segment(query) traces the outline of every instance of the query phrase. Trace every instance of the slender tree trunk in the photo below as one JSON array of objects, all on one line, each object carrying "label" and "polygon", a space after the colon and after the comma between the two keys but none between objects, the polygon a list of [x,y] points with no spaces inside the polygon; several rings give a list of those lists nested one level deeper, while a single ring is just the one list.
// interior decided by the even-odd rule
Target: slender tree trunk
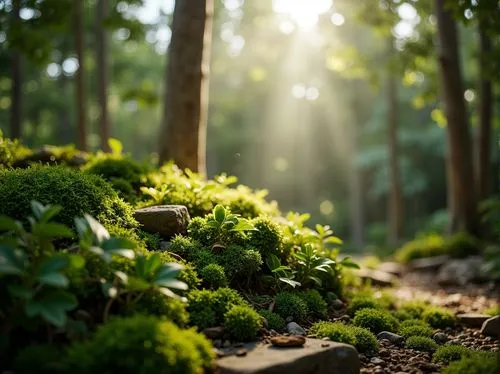
[{"label": "slender tree trunk", "polygon": [[76,97],[77,103],[76,107],[77,117],[77,127],[78,135],[77,142],[78,148],[85,151],[87,149],[86,142],[86,105],[85,82],[85,55],[84,48],[85,50],[84,35],[84,0],[74,0],[74,26],[75,46],[79,67],[76,76]]},{"label": "slender tree trunk", "polygon": [[477,154],[476,185],[478,199],[482,200],[488,197],[491,187],[491,134],[492,124],[493,102],[492,84],[487,69],[489,59],[492,58],[491,53],[491,41],[485,30],[485,23],[480,21],[479,26],[480,48],[479,71],[480,71],[479,94],[479,120]]},{"label": "slender tree trunk", "polygon": [[110,148],[108,142],[110,135],[110,128],[108,106],[108,68],[108,37],[106,28],[103,26],[109,12],[109,7],[108,0],[98,0],[96,8],[96,20],[97,24],[96,29],[97,53],[98,85],[98,96],[100,111],[100,121],[99,125],[101,142],[101,147],[105,152],[109,152]]},{"label": "slender tree trunk", "polygon": [[[22,138],[22,60],[21,53],[14,47],[12,51],[11,65],[12,71],[11,102],[10,127],[10,138]],[[12,0],[12,24],[13,28],[20,28],[20,11],[21,7],[20,0]]]},{"label": "slender tree trunk", "polygon": [[[388,70],[387,93],[388,106],[387,111],[388,141],[389,185],[388,208],[388,219],[389,227],[387,240],[389,245],[393,246],[397,246],[403,235],[403,201],[399,163],[399,152],[397,131],[398,123],[398,107],[397,88],[398,82],[393,72]],[[393,53],[393,41],[391,37],[390,42],[390,57]]]},{"label": "slender tree trunk", "polygon": [[438,48],[439,68],[445,112],[447,120],[447,143],[449,156],[448,171],[448,188],[452,201],[451,232],[463,230],[473,233],[477,233],[476,208],[476,200],[473,182],[474,178],[471,139],[463,94],[464,93],[459,56],[457,27],[452,15],[445,7],[446,0],[435,0],[438,31]]},{"label": "slender tree trunk", "polygon": [[213,0],[192,0],[190,1],[176,1],[172,25],[172,35],[168,55],[168,62],[166,68],[166,91],[163,122],[160,137],[160,162],[173,160],[182,168],[187,168],[206,175],[206,127],[207,123],[209,71],[212,25],[214,5]]},{"label": "slender tree trunk", "polygon": [[[70,116],[68,106],[64,103],[59,109],[59,140],[61,144],[66,144],[71,143],[72,135],[72,131],[71,127]],[[66,98],[68,93],[68,81],[67,77],[62,73],[58,80],[59,85],[60,89],[60,93],[62,97]]]}]

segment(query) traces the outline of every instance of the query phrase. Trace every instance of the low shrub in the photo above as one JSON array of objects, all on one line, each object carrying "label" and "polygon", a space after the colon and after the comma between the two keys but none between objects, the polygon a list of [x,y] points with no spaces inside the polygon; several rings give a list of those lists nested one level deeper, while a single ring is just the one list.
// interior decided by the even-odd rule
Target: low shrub
[{"label": "low shrub", "polygon": [[216,229],[211,227],[207,225],[207,219],[202,217],[193,217],[190,221],[188,225],[187,231],[190,238],[196,242],[200,243],[204,247],[210,247],[213,245],[217,235]]},{"label": "low shrub", "polygon": [[255,339],[258,331],[261,326],[262,319],[258,313],[252,308],[248,306],[242,306],[235,305],[224,315],[224,326],[233,339],[240,341],[249,341]]},{"label": "low shrub", "polygon": [[279,257],[280,255],[280,249],[283,237],[280,227],[269,218],[263,217],[258,217],[251,221],[256,230],[249,232],[249,245],[259,251],[264,258],[271,253]]},{"label": "low shrub", "polygon": [[367,329],[361,327],[351,326],[350,327],[357,341],[356,342],[355,346],[359,353],[377,353],[379,348],[377,338],[372,332]]},{"label": "low shrub", "polygon": [[481,248],[481,244],[478,239],[465,232],[459,232],[445,239],[445,249],[446,253],[453,257],[465,257],[470,255],[479,253]]},{"label": "low shrub", "polygon": [[432,327],[438,329],[442,329],[454,326],[455,322],[455,317],[451,312],[446,309],[437,307],[428,307],[422,314],[422,319],[426,322]]},{"label": "low shrub", "polygon": [[387,312],[382,310],[372,309],[360,309],[355,315],[353,322],[354,325],[365,328],[376,334],[380,332],[385,331],[395,332],[398,327],[398,322],[391,314]]},{"label": "low shrub", "polygon": [[321,321],[312,325],[309,331],[309,335],[314,335],[320,338],[329,338],[331,341],[354,345],[356,344],[356,336],[353,330],[348,326],[342,323],[338,322],[331,322]]},{"label": "low shrub", "polygon": [[131,206],[122,201],[108,183],[99,177],[87,174],[61,166],[36,166],[26,169],[0,170],[0,213],[25,222],[31,211],[30,203],[33,199],[43,204],[61,205],[63,209],[57,216],[57,222],[74,228],[74,217],[83,216],[84,213],[90,214],[105,226],[116,225],[126,229],[137,227],[137,223],[133,217],[133,212]]},{"label": "low shrub", "polygon": [[498,373],[500,370],[500,364],[497,355],[494,353],[475,353],[469,357],[464,357],[458,361],[451,362],[449,366],[442,371],[443,374],[475,374]]},{"label": "low shrub", "polygon": [[447,365],[454,361],[458,361],[466,357],[470,357],[473,352],[469,349],[460,345],[443,345],[438,348],[433,355],[432,360],[434,362],[438,362],[443,363]]},{"label": "low shrub", "polygon": [[319,319],[323,319],[327,318],[328,312],[328,305],[318,291],[313,289],[313,290],[304,291],[299,296],[305,301],[308,310],[310,314],[314,317]]},{"label": "low shrub", "polygon": [[236,279],[247,279],[252,275],[256,273],[261,269],[263,262],[261,255],[259,252],[253,249],[247,249],[238,245],[230,245],[217,255],[217,262],[222,265],[228,278],[232,281]]},{"label": "low shrub", "polygon": [[274,330],[278,332],[282,332],[285,328],[286,324],[285,318],[284,320],[279,314],[272,312],[267,309],[263,309],[258,311],[258,312],[262,317],[266,319],[269,331],[270,330]]},{"label": "low shrub", "polygon": [[39,345],[31,345],[24,348],[18,353],[14,361],[14,369],[17,374],[31,374],[35,373],[44,374],[58,374],[56,373],[65,374],[65,365],[61,358],[61,353],[54,345],[44,344]]},{"label": "low shrub", "polygon": [[139,313],[142,314],[165,318],[180,327],[184,327],[188,325],[189,319],[189,314],[187,311],[187,307],[186,303],[180,300],[169,298],[161,294],[145,294],[142,298],[135,303],[132,307],[125,311],[126,315],[131,315]]},{"label": "low shrub", "polygon": [[436,342],[430,338],[422,336],[412,336],[407,339],[405,344],[406,348],[415,350],[420,351],[432,353],[433,352],[438,348],[438,346]]},{"label": "low shrub", "polygon": [[415,325],[410,326],[400,327],[399,331],[399,335],[403,336],[406,339],[413,336],[418,336],[431,337],[433,333],[433,329],[427,326]]},{"label": "low shrub", "polygon": [[119,179],[127,182],[136,190],[138,190],[141,184],[141,176],[147,172],[144,167],[135,161],[128,157],[118,156],[113,155],[102,158],[98,158],[93,162],[87,165],[86,171],[91,174],[97,175],[110,182]]},{"label": "low shrub", "polygon": [[68,372],[77,373],[104,373],[143,374],[165,372],[179,374],[201,374],[211,366],[214,355],[211,345],[202,335],[195,333],[191,330],[181,330],[170,322],[160,320],[154,317],[138,315],[127,318],[115,318],[108,323],[99,327],[97,331],[90,340],[75,344],[69,348],[67,358]]},{"label": "low shrub", "polygon": [[397,261],[403,263],[407,263],[416,259],[435,256],[446,254],[447,250],[445,246],[445,240],[443,236],[435,234],[430,234],[410,241],[405,244],[395,252],[394,256]]},{"label": "low shrub", "polygon": [[219,265],[215,264],[209,264],[200,270],[200,275],[202,279],[203,285],[205,288],[214,289],[227,286],[227,278],[223,267]]},{"label": "low shrub", "polygon": [[349,304],[347,310],[348,314],[352,315],[353,316],[358,311],[362,309],[368,308],[373,309],[380,309],[380,305],[373,297],[365,296],[357,296],[352,299]]},{"label": "low shrub", "polygon": [[299,323],[303,321],[307,318],[308,310],[306,302],[301,298],[299,294],[295,293],[289,292],[284,291],[277,294],[275,300],[275,306],[274,311],[282,317],[282,318],[287,319],[288,317],[292,317],[294,321]]}]

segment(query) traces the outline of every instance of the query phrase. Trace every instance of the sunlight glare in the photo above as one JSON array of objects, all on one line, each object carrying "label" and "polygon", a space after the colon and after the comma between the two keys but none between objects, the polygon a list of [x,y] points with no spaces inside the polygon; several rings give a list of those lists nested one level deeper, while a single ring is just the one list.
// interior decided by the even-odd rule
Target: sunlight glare
[{"label": "sunlight glare", "polygon": [[311,29],[318,23],[320,15],[329,11],[332,6],[332,0],[273,0],[273,8],[274,12],[288,15],[296,24],[300,29]]},{"label": "sunlight glare", "polygon": [[340,13],[333,13],[331,17],[331,22],[336,26],[340,26],[344,24],[345,20],[344,16]]}]

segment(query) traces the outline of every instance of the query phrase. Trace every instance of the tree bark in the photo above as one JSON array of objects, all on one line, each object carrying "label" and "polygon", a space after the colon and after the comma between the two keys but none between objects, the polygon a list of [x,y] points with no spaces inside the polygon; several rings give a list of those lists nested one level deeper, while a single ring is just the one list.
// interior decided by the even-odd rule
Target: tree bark
[{"label": "tree bark", "polygon": [[187,168],[206,175],[206,134],[208,102],[209,68],[211,43],[212,23],[214,4],[213,0],[193,0],[189,1],[176,1],[171,29],[172,33],[171,42],[169,48],[165,80],[166,92],[162,127],[160,137],[160,162],[174,160],[180,168]]},{"label": "tree bark", "polygon": [[444,106],[447,123],[446,130],[449,162],[448,179],[448,192],[452,201],[451,222],[450,231],[455,232],[463,230],[473,234],[477,233],[476,208],[476,200],[473,179],[474,181],[471,139],[463,94],[464,94],[461,71],[458,45],[458,37],[456,24],[451,13],[445,6],[446,0],[435,0],[438,31],[438,47],[439,69]]},{"label": "tree bark", "polygon": [[78,135],[77,142],[78,148],[84,151],[87,150],[86,141],[86,105],[85,82],[85,66],[84,23],[84,4],[83,0],[74,0],[74,26],[75,48],[79,66],[76,75],[76,97],[77,103],[76,107],[77,117],[77,127]]},{"label": "tree bark", "polygon": [[484,21],[479,21],[479,28],[480,48],[479,69],[480,73],[479,92],[479,103],[478,105],[479,119],[477,153],[476,186],[478,199],[481,200],[488,197],[491,189],[491,134],[492,124],[493,102],[492,84],[489,75],[487,66],[491,57],[491,40],[485,29]]},{"label": "tree bark", "polygon": [[99,126],[101,142],[101,147],[105,152],[109,152],[110,148],[108,142],[110,135],[110,127],[108,107],[108,86],[109,82],[108,65],[108,35],[104,23],[109,13],[109,7],[108,0],[98,0],[96,8],[96,20],[97,24],[96,29],[97,54],[98,86],[98,98],[100,110]]},{"label": "tree bark", "polygon": [[[389,228],[387,241],[390,246],[397,246],[400,240],[403,236],[403,201],[399,163],[399,152],[397,131],[398,123],[398,107],[397,88],[398,82],[393,72],[389,68],[387,80],[387,98],[388,102],[387,113],[388,141],[388,161],[389,181],[388,214]],[[393,42],[392,38],[389,40],[390,44],[389,57],[393,54]]]},{"label": "tree bark", "polygon": [[[12,51],[11,63],[12,75],[11,98],[10,129],[10,138],[22,138],[22,61],[21,53],[14,47]],[[12,0],[12,18],[11,20],[13,28],[20,28],[20,11],[21,7],[20,0]]]}]

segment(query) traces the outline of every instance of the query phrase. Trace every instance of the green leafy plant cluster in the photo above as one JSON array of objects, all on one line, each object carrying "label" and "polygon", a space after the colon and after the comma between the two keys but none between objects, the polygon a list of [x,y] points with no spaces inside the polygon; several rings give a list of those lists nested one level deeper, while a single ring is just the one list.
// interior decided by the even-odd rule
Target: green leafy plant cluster
[{"label": "green leafy plant cluster", "polygon": [[301,296],[297,293],[284,291],[278,293],[275,298],[275,304],[274,311],[282,317],[282,318],[287,319],[288,317],[292,317],[294,321],[299,323],[306,320],[308,315],[308,308],[307,304]]},{"label": "green leafy plant cluster", "polygon": [[286,322],[284,318],[282,318],[279,314],[272,312],[267,309],[263,309],[258,311],[258,312],[262,317],[266,319],[269,331],[270,329],[274,330],[278,332],[282,332],[286,326]]},{"label": "green leafy plant cluster", "polygon": [[405,344],[406,348],[426,352],[433,353],[438,347],[437,343],[432,339],[428,337],[420,336],[412,336],[407,339]]},{"label": "green leafy plant cluster", "polygon": [[322,319],[327,318],[328,310],[328,306],[324,299],[318,291],[313,289],[307,291],[303,291],[300,296],[305,302],[310,315],[315,318]]},{"label": "green leafy plant cluster", "polygon": [[222,287],[226,287],[228,283],[226,275],[223,267],[217,264],[210,264],[200,269],[200,275],[203,280],[203,284],[205,288],[216,289]]},{"label": "green leafy plant cluster", "polygon": [[383,331],[396,332],[398,328],[399,324],[397,320],[388,312],[384,310],[373,309],[367,308],[369,309],[362,309],[356,312],[353,322],[354,325],[365,328],[376,334]]},{"label": "green leafy plant cluster", "polygon": [[252,308],[250,306],[240,305],[235,305],[228,310],[224,316],[224,325],[226,329],[233,338],[239,341],[249,341],[255,338],[262,322],[261,316]]}]

